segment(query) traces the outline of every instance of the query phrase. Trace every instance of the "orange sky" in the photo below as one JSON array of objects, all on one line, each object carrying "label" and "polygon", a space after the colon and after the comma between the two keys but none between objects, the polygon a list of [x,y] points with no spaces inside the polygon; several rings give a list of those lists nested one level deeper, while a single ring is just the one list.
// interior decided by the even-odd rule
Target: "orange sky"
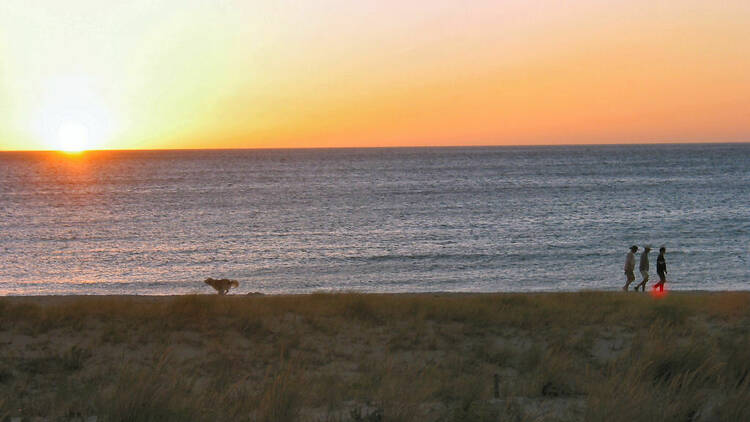
[{"label": "orange sky", "polygon": [[745,0],[709,1],[455,1],[360,1],[252,2],[235,0],[137,0],[110,3],[92,0],[6,0],[0,3],[0,150],[135,148],[215,148],[681,142],[750,142],[750,2]]}]

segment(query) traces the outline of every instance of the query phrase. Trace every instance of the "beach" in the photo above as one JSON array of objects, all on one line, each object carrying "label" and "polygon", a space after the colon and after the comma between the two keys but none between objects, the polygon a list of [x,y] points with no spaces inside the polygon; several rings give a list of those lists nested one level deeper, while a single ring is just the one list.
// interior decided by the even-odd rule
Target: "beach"
[{"label": "beach", "polygon": [[750,292],[674,292],[657,299],[647,293],[571,292],[480,294],[445,293],[399,294],[323,293],[300,295],[66,296],[9,297],[0,298],[0,419],[130,421],[163,420],[354,421],[401,420],[448,421],[469,420],[518,421],[747,420],[750,416],[750,342],[747,337],[750,320]]},{"label": "beach", "polygon": [[750,1],[372,1],[188,1],[0,0],[0,422],[679,422],[750,421]]}]

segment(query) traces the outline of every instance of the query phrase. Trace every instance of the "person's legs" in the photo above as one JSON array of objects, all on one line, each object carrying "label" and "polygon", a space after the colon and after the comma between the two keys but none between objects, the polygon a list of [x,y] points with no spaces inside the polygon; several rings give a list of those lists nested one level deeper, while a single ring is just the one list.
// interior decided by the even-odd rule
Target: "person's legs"
[{"label": "person's legs", "polygon": [[637,291],[639,287],[640,287],[642,291],[645,291],[645,287],[648,280],[648,272],[646,271],[641,271],[642,277],[643,275],[643,280],[638,284],[636,285],[635,290]]},{"label": "person's legs", "polygon": [[664,284],[666,281],[665,273],[661,272],[658,272],[658,273],[660,280],[654,286],[654,288],[658,287],[660,290],[660,292],[663,292]]},{"label": "person's legs", "polygon": [[627,291],[630,284],[635,280],[635,276],[633,272],[631,271],[627,271],[625,272],[626,276],[626,283],[623,288],[624,291]]}]

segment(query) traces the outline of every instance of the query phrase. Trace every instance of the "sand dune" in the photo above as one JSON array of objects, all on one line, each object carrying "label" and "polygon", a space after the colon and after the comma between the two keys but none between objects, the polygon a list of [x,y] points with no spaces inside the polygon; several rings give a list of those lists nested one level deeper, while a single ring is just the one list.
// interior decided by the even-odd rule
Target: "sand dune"
[{"label": "sand dune", "polygon": [[641,294],[586,292],[545,294],[319,294],[292,296],[70,297],[9,297],[0,299],[0,418],[13,417],[65,420],[97,416],[97,420],[307,420],[316,421],[443,420],[741,420],[750,418],[750,344],[747,334],[750,312],[750,293],[674,293],[660,300]]}]

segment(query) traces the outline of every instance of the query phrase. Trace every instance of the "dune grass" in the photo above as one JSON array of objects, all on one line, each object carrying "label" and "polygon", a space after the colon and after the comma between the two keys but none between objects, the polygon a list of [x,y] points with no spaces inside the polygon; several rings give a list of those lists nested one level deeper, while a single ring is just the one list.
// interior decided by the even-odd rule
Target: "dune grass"
[{"label": "dune grass", "polygon": [[674,293],[660,300],[636,293],[583,292],[538,294],[413,294],[385,295],[348,293],[283,296],[232,296],[24,298],[0,298],[0,421],[13,417],[67,420],[96,416],[98,421],[246,420],[251,421],[487,421],[564,420],[611,421],[641,420],[680,421],[750,420],[750,293],[741,292],[715,293]]}]

